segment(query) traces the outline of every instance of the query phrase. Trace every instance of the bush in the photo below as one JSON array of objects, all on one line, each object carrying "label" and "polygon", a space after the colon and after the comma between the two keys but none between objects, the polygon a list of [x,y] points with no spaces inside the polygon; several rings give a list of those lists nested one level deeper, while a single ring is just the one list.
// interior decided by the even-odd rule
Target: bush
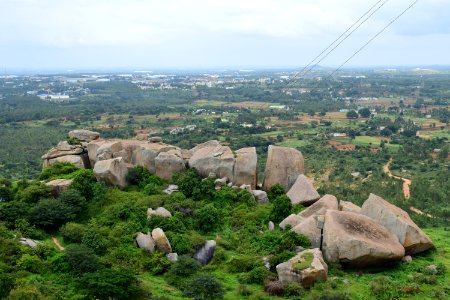
[{"label": "bush", "polygon": [[0,203],[0,221],[4,222],[6,226],[10,228],[14,227],[18,219],[24,219],[22,218],[28,219],[31,206],[30,204],[25,203],[17,201],[11,201],[13,202]]},{"label": "bush", "polygon": [[71,163],[67,162],[57,162],[48,167],[43,170],[39,176],[40,181],[41,180],[48,180],[55,179],[59,177],[62,177],[62,175],[66,175],[71,174],[79,170],[80,170],[80,168]]},{"label": "bush", "polygon": [[78,190],[84,198],[88,201],[92,200],[94,198],[95,194],[96,187],[97,181],[94,175],[93,170],[89,169],[83,169],[75,176],[73,182],[71,186],[71,188]]},{"label": "bush", "polygon": [[83,197],[79,191],[75,189],[70,189],[61,193],[58,199],[63,203],[70,207],[74,215],[77,215],[85,208],[87,203],[85,197]]},{"label": "bush", "polygon": [[237,295],[246,297],[250,296],[252,293],[251,289],[246,285],[242,284],[241,283],[238,287]]},{"label": "bush", "polygon": [[256,206],[257,203],[254,197],[249,191],[245,190],[240,190],[237,194],[237,199],[236,199],[239,203],[243,203],[250,207],[252,206]]},{"label": "bush", "polygon": [[270,220],[271,220],[275,223],[279,223],[285,218],[291,214],[292,206],[291,200],[285,195],[281,195],[283,196],[278,196],[273,202],[273,207],[270,214]]},{"label": "bush", "polygon": [[34,182],[22,189],[19,189],[16,196],[19,201],[26,203],[33,204],[44,198],[50,198],[51,196],[51,188],[40,182]]},{"label": "bush", "polygon": [[86,230],[86,226],[82,224],[75,223],[69,222],[62,226],[60,230],[61,234],[63,238],[66,243],[80,243],[82,242],[82,238]]},{"label": "bush", "polygon": [[267,269],[265,266],[258,266],[254,268],[250,271],[251,272],[241,274],[237,277],[240,283],[253,284],[263,284],[264,282],[271,274]]},{"label": "bush", "polygon": [[170,218],[159,216],[152,216],[147,222],[147,227],[152,228],[160,228],[164,230],[162,231],[169,232],[183,233],[186,231],[186,227],[182,220],[183,219],[179,214],[175,214],[174,216]]},{"label": "bush", "polygon": [[43,263],[39,258],[38,256],[34,255],[27,254],[23,254],[19,260],[18,259],[17,265],[20,269],[34,273],[39,273],[43,271],[43,267],[44,267]]},{"label": "bush", "polygon": [[0,299],[4,299],[10,292],[13,288],[15,283],[15,279],[12,274],[0,272]]},{"label": "bush", "polygon": [[146,184],[144,188],[144,193],[147,195],[156,195],[161,193],[161,189],[160,186],[156,185],[156,184],[151,182],[151,183]]},{"label": "bush", "polygon": [[388,300],[397,298],[399,296],[399,292],[397,288],[397,286],[390,278],[385,276],[381,276],[374,279],[370,282],[369,286],[372,293],[378,299],[384,300],[384,299]]},{"label": "bush", "polygon": [[284,252],[277,253],[272,256],[269,258],[269,262],[271,267],[271,269],[275,269],[276,265],[277,265],[288,260],[296,255],[294,252],[290,251],[282,251]]},{"label": "bush", "polygon": [[173,176],[173,180],[176,185],[178,185],[180,191],[187,197],[192,197],[194,190],[194,188],[200,184],[201,180],[201,179],[196,170],[192,168],[190,168],[181,173],[177,173]]},{"label": "bush", "polygon": [[218,209],[212,204],[209,204],[199,209],[195,213],[195,227],[199,230],[206,233],[216,231],[222,224],[222,212]]},{"label": "bush", "polygon": [[268,197],[270,201],[274,201],[277,197],[284,195],[285,195],[285,191],[282,185],[278,184],[275,184],[275,185],[271,187],[268,193]]},{"label": "bush", "polygon": [[305,290],[302,286],[302,285],[298,283],[293,282],[291,283],[290,283],[285,287],[283,295],[286,297],[300,297],[305,295]]},{"label": "bush", "polygon": [[106,249],[106,241],[102,234],[101,234],[97,228],[92,227],[87,229],[84,233],[82,237],[82,243],[91,249],[97,254],[99,254],[99,255],[104,253]]},{"label": "bush", "polygon": [[77,273],[83,273],[94,272],[98,270],[101,266],[98,259],[93,250],[82,244],[69,244],[65,249],[65,256],[72,267]]},{"label": "bush", "polygon": [[54,199],[42,199],[36,206],[31,209],[30,216],[30,221],[37,226],[49,229],[56,229],[68,221],[73,220],[76,216],[73,211],[71,207],[64,203],[58,200]]},{"label": "bush", "polygon": [[10,291],[9,296],[5,299],[10,300],[41,300],[45,299],[43,295],[41,293],[35,286],[29,285],[19,285]]},{"label": "bush", "polygon": [[229,273],[230,272],[235,273],[248,272],[255,268],[258,264],[258,261],[252,256],[233,256],[227,264]]},{"label": "bush", "polygon": [[89,298],[104,299],[127,299],[134,298],[133,296],[139,291],[137,278],[132,272],[124,269],[103,269],[92,273],[85,274],[79,281],[79,287],[82,291],[86,292]]},{"label": "bush", "polygon": [[281,251],[294,249],[296,247],[300,246],[304,248],[307,248],[311,246],[311,244],[309,238],[301,234],[298,234],[292,231],[287,231],[287,232],[283,234],[280,244],[276,252],[281,252]]},{"label": "bush", "polygon": [[10,180],[4,178],[0,178],[0,202],[5,202],[12,201],[13,199],[13,192],[11,188],[12,186],[12,184]]},{"label": "bush", "polygon": [[282,296],[286,285],[279,281],[269,281],[265,284],[264,288],[265,292],[273,296]]},{"label": "bush", "polygon": [[164,273],[167,272],[172,264],[167,258],[165,254],[161,252],[157,251],[152,254],[151,255],[150,259],[145,262],[144,268],[154,275],[159,275]]},{"label": "bush", "polygon": [[183,289],[188,279],[199,271],[201,267],[200,263],[196,260],[190,257],[185,255],[178,256],[178,261],[171,266],[166,274],[166,279],[168,283],[181,289]]},{"label": "bush", "polygon": [[183,296],[191,298],[197,300],[206,300],[223,299],[225,294],[225,290],[220,282],[215,278],[209,275],[199,275],[190,280],[185,289]]},{"label": "bush", "polygon": [[128,173],[126,177],[127,182],[131,185],[134,185],[142,187],[143,185],[146,181],[151,175],[144,167],[140,166],[136,166],[132,168],[131,168]]},{"label": "bush", "polygon": [[210,201],[213,200],[216,193],[215,188],[215,180],[212,178],[206,178],[208,179],[201,180],[194,188],[192,194],[192,198],[197,201],[204,200]]}]

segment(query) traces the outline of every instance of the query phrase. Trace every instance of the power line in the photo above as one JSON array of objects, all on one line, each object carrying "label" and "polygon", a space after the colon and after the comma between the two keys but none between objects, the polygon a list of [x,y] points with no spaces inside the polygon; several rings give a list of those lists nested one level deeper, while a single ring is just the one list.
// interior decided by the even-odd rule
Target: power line
[{"label": "power line", "polygon": [[370,39],[360,48],[354,53],[344,62],[336,69],[328,76],[331,77],[353,58],[358,54],[367,46],[380,35],[389,27],[401,17],[409,10],[414,6],[416,5],[419,0],[415,0],[414,2],[409,5],[409,6],[393,19],[382,29],[375,35]]},{"label": "power line", "polygon": [[349,31],[357,24],[371,11],[383,0],[379,0],[367,11],[355,22],[352,25],[330,44],[319,54],[302,69],[299,73],[301,74],[323,54],[329,49],[339,40]]},{"label": "power line", "polygon": [[[357,30],[366,22],[379,10],[390,0],[386,0],[372,12],[355,28],[350,32],[336,45],[330,50],[317,62],[302,75],[303,77],[307,74],[321,62],[326,58],[338,47],[346,40]],[[374,5],[376,6],[378,3]]]}]

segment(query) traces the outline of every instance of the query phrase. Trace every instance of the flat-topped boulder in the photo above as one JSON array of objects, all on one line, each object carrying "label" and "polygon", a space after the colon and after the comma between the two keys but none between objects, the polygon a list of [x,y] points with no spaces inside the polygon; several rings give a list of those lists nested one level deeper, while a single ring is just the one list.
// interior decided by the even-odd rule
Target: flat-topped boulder
[{"label": "flat-topped boulder", "polygon": [[90,141],[98,139],[100,137],[100,133],[88,130],[78,129],[79,130],[74,130],[70,131],[68,135],[69,135],[70,138],[75,138],[82,142],[90,142]]},{"label": "flat-topped boulder", "polygon": [[320,281],[326,281],[328,274],[328,266],[323,259],[322,252],[316,248],[302,251],[292,258],[287,261],[276,266],[277,273],[280,281],[285,284],[293,283],[293,282],[302,284],[303,288],[309,288],[314,285],[315,282]]},{"label": "flat-topped boulder", "polygon": [[217,141],[211,141],[198,145],[191,150],[192,155],[189,161],[190,167],[195,168],[201,176],[205,178],[209,176],[210,173],[215,173],[218,178],[228,177],[231,180],[234,174],[235,157],[231,149],[227,146],[223,146]]},{"label": "flat-topped boulder", "polygon": [[308,178],[304,174],[300,174],[293,185],[287,193],[287,195],[291,200],[292,204],[300,204],[304,206],[308,206],[312,204],[317,201],[320,197],[319,193],[316,190]]},{"label": "flat-topped boulder", "polygon": [[365,215],[349,212],[328,210],[325,216],[325,220],[323,232],[323,252],[327,261],[332,262],[337,262],[354,266],[367,266],[399,261],[404,257],[405,251],[403,247],[399,242],[397,237],[386,228]]},{"label": "flat-topped boulder", "polygon": [[109,185],[116,185],[121,187],[125,187],[127,185],[126,176],[128,172],[129,165],[124,162],[122,158],[115,158],[111,159],[98,161],[95,165],[93,170],[94,174],[98,181],[104,182]]},{"label": "flat-topped boulder", "polygon": [[411,219],[408,213],[378,196],[374,194],[370,194],[369,198],[364,203],[361,210],[361,213],[369,217],[385,227],[396,236],[400,242],[404,247],[407,254],[413,254],[425,251],[434,247],[434,246],[431,240]]},{"label": "flat-topped boulder", "polygon": [[265,176],[263,185],[263,189],[267,191],[275,184],[280,184],[284,187],[285,191],[289,191],[299,175],[304,173],[304,159],[302,153],[296,149],[271,145],[268,148],[268,153],[265,171]]},{"label": "flat-topped boulder", "polygon": [[236,151],[236,156],[234,170],[233,183],[239,186],[243,184],[250,185],[252,189],[256,189],[257,171],[257,156],[255,147],[251,147],[247,148],[243,148]]}]

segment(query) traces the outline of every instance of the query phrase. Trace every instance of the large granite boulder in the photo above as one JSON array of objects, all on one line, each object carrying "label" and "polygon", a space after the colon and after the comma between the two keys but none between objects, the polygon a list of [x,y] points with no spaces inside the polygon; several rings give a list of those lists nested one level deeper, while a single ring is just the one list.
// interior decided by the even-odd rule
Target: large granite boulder
[{"label": "large granite boulder", "polygon": [[45,168],[59,162],[65,162],[70,163],[80,168],[85,168],[85,165],[89,163],[84,161],[84,156],[82,155],[65,155],[67,156],[62,156],[50,159],[48,159],[44,160],[43,167]]},{"label": "large granite boulder", "polygon": [[59,157],[71,155],[79,155],[83,153],[84,151],[81,145],[71,145],[66,141],[61,141],[54,147],[49,150],[46,154],[42,156],[42,159],[53,159]]},{"label": "large granite boulder", "polygon": [[[142,143],[134,150],[131,163],[134,165],[139,165],[145,168],[152,174],[156,174],[156,158],[160,153],[165,152],[169,152],[173,150],[181,150],[177,148],[177,147],[160,143]],[[179,154],[176,155],[179,156]]]},{"label": "large granite boulder", "polygon": [[312,204],[317,201],[320,197],[319,193],[316,190],[306,176],[302,174],[300,174],[293,185],[287,193],[287,195],[291,200],[292,204],[300,204],[304,206],[308,206]]},{"label": "large granite boulder", "polygon": [[377,195],[370,194],[369,198],[364,202],[360,213],[369,217],[385,227],[396,236],[400,242],[404,247],[407,254],[419,253],[434,247],[430,238],[412,221],[407,212],[392,204]]},{"label": "large granite boulder", "polygon": [[249,148],[243,148],[236,151],[236,157],[234,169],[233,183],[238,186],[243,184],[250,185],[252,189],[256,188],[257,171],[256,173],[257,165],[257,156],[255,147],[251,147]]},{"label": "large granite boulder", "polygon": [[232,181],[234,174],[235,157],[231,149],[227,146],[223,146],[217,141],[211,141],[198,145],[191,150],[192,156],[189,160],[190,167],[195,168],[201,176],[205,178],[209,176],[210,173],[214,173],[218,179],[226,177]]},{"label": "large granite boulder", "polygon": [[290,189],[299,175],[304,173],[304,158],[300,151],[292,148],[282,147],[270,145],[268,148],[268,154],[265,172],[265,176],[263,185],[263,189],[267,191],[274,185],[278,183],[282,185],[287,192]]},{"label": "large granite boulder", "polygon": [[60,195],[63,192],[69,189],[73,181],[73,179],[55,179],[57,180],[53,180],[46,183],[46,185],[52,188],[52,194],[56,196]]},{"label": "large granite boulder", "polygon": [[319,249],[315,248],[302,251],[292,258],[287,261],[276,266],[277,273],[280,281],[285,284],[293,283],[293,282],[302,284],[303,288],[310,288],[317,281],[326,281],[328,272],[328,267],[323,258],[322,253]]},{"label": "large granite boulder", "polygon": [[155,159],[156,175],[163,179],[167,180],[171,180],[174,174],[181,171],[185,169],[185,164],[180,150],[171,150],[167,152],[161,152]]},{"label": "large granite boulder", "polygon": [[216,244],[215,240],[207,240],[203,246],[195,253],[193,257],[201,264],[204,265],[208,264],[212,259],[214,255],[214,251],[216,246]]},{"label": "large granite boulder", "polygon": [[94,140],[89,142],[87,146],[88,155],[91,165],[94,166],[97,161],[100,160],[110,159],[113,158],[113,153],[122,150],[122,146],[120,140]]},{"label": "large granite boulder", "polygon": [[361,213],[361,207],[360,207],[356,205],[351,202],[347,201],[340,201],[339,204],[339,210],[342,211],[347,211],[357,213]]},{"label": "large granite boulder", "polygon": [[156,246],[159,250],[168,254],[172,252],[172,248],[169,241],[166,236],[163,230],[159,228],[154,228],[151,234],[153,239],[155,242]]},{"label": "large granite boulder", "polygon": [[324,216],[320,216],[322,219],[317,220],[319,216],[313,216],[312,216],[302,220],[296,225],[292,228],[292,231],[298,234],[301,234],[307,237],[310,241],[313,248],[320,248],[321,234],[321,230],[318,226],[318,223],[323,221],[323,217]]},{"label": "large granite boulder", "polygon": [[259,204],[265,204],[269,202],[268,196],[266,192],[261,190],[253,190],[251,191],[256,200]]},{"label": "large granite boulder", "polygon": [[136,238],[135,240],[138,247],[142,249],[144,249],[149,252],[152,253],[155,251],[155,242],[151,236],[150,235],[150,234],[139,233]]},{"label": "large granite boulder", "polygon": [[166,208],[162,207],[159,207],[155,210],[151,209],[153,208],[148,208],[147,213],[147,217],[150,218],[153,216],[168,217],[172,217],[172,214]]},{"label": "large granite boulder", "polygon": [[280,228],[284,229],[286,225],[290,225],[291,227],[295,227],[303,221],[311,217],[320,216],[318,215],[323,215],[329,210],[338,210],[338,202],[336,197],[332,195],[325,195],[312,205],[296,215],[292,214],[286,218],[279,224]]},{"label": "large granite boulder", "polygon": [[90,142],[90,141],[98,139],[100,137],[100,133],[91,131],[89,130],[73,130],[68,133],[70,138],[75,138],[83,142]]},{"label": "large granite boulder", "polygon": [[128,173],[128,169],[129,165],[124,162],[122,158],[115,158],[111,159],[98,161],[95,165],[93,170],[94,174],[98,181],[101,181],[109,185],[116,185],[121,187],[125,187],[127,185],[126,176]]},{"label": "large granite boulder", "polygon": [[357,213],[328,210],[325,216],[325,220],[323,232],[323,253],[328,262],[338,262],[354,266],[361,266],[378,265],[395,261],[399,261],[404,257],[405,251],[403,247],[399,242],[397,237],[386,228],[368,217]]}]

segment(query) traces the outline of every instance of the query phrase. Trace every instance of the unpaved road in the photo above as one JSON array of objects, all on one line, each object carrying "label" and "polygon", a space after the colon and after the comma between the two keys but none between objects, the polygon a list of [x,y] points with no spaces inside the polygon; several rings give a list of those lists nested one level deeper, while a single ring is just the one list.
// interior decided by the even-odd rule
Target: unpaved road
[{"label": "unpaved road", "polygon": [[56,237],[52,237],[52,239],[53,243],[57,246],[60,251],[64,251],[65,249],[59,242]]},{"label": "unpaved road", "polygon": [[383,167],[384,172],[390,177],[391,177],[402,180],[403,182],[403,192],[406,199],[409,199],[410,197],[410,186],[412,182],[410,179],[404,178],[397,176],[393,175],[390,170],[389,167],[393,160],[391,157],[390,159]]}]

